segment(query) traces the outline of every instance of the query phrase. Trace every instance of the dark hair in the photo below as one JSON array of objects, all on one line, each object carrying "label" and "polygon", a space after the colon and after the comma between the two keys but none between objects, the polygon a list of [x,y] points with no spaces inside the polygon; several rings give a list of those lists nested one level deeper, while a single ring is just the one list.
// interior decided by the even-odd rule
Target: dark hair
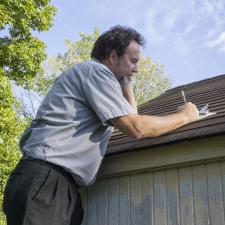
[{"label": "dark hair", "polygon": [[136,41],[139,45],[144,46],[145,42],[144,37],[134,29],[127,27],[118,25],[113,27],[108,31],[104,32],[96,41],[92,50],[91,54],[91,58],[93,58],[97,59],[101,61],[107,58],[113,50],[116,50],[116,52],[118,56],[122,56],[127,48],[131,41]]}]

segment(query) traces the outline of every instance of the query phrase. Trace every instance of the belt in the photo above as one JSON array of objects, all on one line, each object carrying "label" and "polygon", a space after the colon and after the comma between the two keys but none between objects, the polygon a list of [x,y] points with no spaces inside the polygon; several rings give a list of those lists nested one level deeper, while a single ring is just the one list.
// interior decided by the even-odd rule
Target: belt
[{"label": "belt", "polygon": [[31,161],[34,162],[44,165],[57,171],[61,174],[66,178],[70,181],[69,182],[73,183],[76,187],[77,188],[79,189],[80,187],[81,186],[77,184],[73,178],[70,172],[67,171],[62,167],[58,165],[42,160],[29,157],[25,156],[25,157],[23,156],[21,160]]}]

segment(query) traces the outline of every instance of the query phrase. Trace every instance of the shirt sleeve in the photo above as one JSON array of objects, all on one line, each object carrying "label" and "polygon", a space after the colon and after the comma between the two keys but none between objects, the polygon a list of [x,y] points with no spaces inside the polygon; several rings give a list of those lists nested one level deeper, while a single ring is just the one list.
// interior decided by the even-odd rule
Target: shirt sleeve
[{"label": "shirt sleeve", "polygon": [[84,88],[85,92],[86,99],[93,109],[98,117],[101,121],[104,126],[108,120],[114,118],[131,114],[136,113],[135,111],[123,95],[120,85],[115,76],[106,68],[102,67],[92,68],[89,75],[86,80]]}]

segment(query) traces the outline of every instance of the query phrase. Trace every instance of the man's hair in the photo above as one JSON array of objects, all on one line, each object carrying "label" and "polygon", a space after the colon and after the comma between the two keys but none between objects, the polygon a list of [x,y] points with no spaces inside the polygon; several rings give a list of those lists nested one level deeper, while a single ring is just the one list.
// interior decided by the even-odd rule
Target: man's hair
[{"label": "man's hair", "polygon": [[108,31],[104,32],[96,41],[92,50],[91,54],[91,58],[94,58],[100,61],[104,60],[104,59],[108,58],[112,50],[116,50],[116,52],[118,56],[122,56],[125,52],[125,51],[129,44],[133,41],[137,42],[139,45],[144,46],[145,42],[144,37],[134,29],[127,27],[118,25],[113,27]]}]

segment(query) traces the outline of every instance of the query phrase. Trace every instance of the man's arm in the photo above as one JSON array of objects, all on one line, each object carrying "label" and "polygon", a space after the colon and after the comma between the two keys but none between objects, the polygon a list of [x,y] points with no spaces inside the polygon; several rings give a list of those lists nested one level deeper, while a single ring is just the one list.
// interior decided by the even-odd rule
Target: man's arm
[{"label": "man's arm", "polygon": [[[167,133],[178,128],[187,124],[195,121],[199,119],[199,114],[198,110],[195,105],[189,102],[182,106],[178,108],[176,113],[163,116],[140,115],[136,114],[131,114],[124,116],[111,119],[112,124],[118,129],[129,136],[137,138],[154,137]],[[121,88],[124,96],[131,105],[137,113],[137,108],[130,77],[124,79],[120,82]]]},{"label": "man's arm", "polygon": [[145,115],[131,114],[124,116],[115,118],[110,120],[114,126],[122,132],[129,136],[139,139],[147,137],[156,137],[176,129],[187,124],[195,121],[199,119],[199,115],[198,110],[195,105],[189,102],[182,106],[178,108],[176,113],[163,116],[155,116]]}]

